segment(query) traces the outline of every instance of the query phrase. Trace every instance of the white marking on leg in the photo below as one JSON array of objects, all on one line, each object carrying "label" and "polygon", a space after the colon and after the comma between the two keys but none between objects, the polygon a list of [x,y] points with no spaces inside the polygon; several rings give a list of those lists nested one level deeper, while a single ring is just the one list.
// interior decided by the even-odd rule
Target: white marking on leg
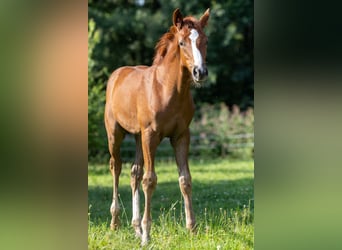
[{"label": "white marking on leg", "polygon": [[199,35],[196,29],[191,29],[190,33],[191,33],[189,37],[191,41],[192,49],[194,60],[194,65],[202,69],[202,57],[200,52],[198,48],[197,47],[196,42]]},{"label": "white marking on leg", "polygon": [[140,238],[142,234],[141,229],[140,211],[139,198],[139,188],[137,187],[136,186],[133,194],[132,197],[132,225],[135,231],[135,235]]},{"label": "white marking on leg", "polygon": [[134,193],[133,200],[133,220],[139,220],[140,218],[139,200],[139,192],[137,188]]}]

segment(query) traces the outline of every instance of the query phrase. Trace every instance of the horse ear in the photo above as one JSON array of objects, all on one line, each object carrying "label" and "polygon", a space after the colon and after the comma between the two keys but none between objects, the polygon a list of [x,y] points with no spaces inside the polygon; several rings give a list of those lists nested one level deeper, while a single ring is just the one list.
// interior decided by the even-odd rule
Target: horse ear
[{"label": "horse ear", "polygon": [[178,29],[182,29],[181,28],[183,24],[183,17],[178,7],[173,13],[173,25],[177,27]]},{"label": "horse ear", "polygon": [[201,27],[203,28],[207,25],[210,13],[210,10],[209,7],[201,17],[199,21],[200,21]]}]

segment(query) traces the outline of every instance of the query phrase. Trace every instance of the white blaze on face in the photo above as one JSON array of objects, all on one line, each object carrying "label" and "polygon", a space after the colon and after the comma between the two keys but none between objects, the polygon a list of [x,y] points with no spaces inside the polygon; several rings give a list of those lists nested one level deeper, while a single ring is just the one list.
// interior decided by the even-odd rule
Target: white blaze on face
[{"label": "white blaze on face", "polygon": [[189,37],[191,41],[192,49],[194,60],[194,65],[200,68],[202,68],[202,57],[200,52],[198,48],[197,47],[196,42],[199,35],[196,29],[191,29],[190,33],[191,33]]}]

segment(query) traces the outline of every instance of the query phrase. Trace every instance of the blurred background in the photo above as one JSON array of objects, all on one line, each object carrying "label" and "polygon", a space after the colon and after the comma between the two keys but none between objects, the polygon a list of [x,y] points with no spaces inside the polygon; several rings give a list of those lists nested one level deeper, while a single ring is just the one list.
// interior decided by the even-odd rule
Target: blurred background
[{"label": "blurred background", "polygon": [[[207,54],[207,63],[209,71],[208,80],[202,88],[192,88],[193,95],[196,108],[195,116],[191,125],[191,142],[190,157],[218,157],[249,158],[253,157],[254,147],[254,111],[253,28],[253,1],[249,0],[223,1],[195,1],[175,0],[171,1],[141,0],[122,1],[104,0],[99,1],[89,0],[88,5],[88,158],[92,161],[107,162],[109,157],[107,147],[107,139],[103,119],[106,83],[109,76],[116,68],[127,65],[151,65],[154,54],[154,48],[160,37],[167,32],[172,23],[172,13],[178,7],[184,16],[192,15],[198,18],[210,7],[210,19],[205,31],[209,39]],[[134,158],[135,143],[132,137],[126,137],[121,149],[123,160],[130,161]],[[173,158],[173,150],[165,139],[158,149],[157,155],[158,159]]]}]

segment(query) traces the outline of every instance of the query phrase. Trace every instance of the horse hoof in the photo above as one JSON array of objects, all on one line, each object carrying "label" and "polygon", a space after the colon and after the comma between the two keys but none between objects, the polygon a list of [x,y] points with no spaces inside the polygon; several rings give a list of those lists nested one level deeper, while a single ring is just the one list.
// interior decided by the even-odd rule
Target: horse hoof
[{"label": "horse hoof", "polygon": [[114,231],[115,231],[119,229],[119,225],[117,224],[110,224],[110,229]]},{"label": "horse hoof", "polygon": [[188,229],[190,233],[196,233],[198,230],[198,225],[196,224],[190,224],[192,225],[187,225],[187,229]]},{"label": "horse hoof", "polygon": [[135,237],[138,238],[142,238],[142,233],[140,231],[136,231],[135,233]]},{"label": "horse hoof", "polygon": [[147,246],[148,245],[148,241],[142,241],[141,243],[141,247]]},{"label": "horse hoof", "polygon": [[148,245],[149,241],[149,238],[142,237],[141,246],[145,246]]}]

